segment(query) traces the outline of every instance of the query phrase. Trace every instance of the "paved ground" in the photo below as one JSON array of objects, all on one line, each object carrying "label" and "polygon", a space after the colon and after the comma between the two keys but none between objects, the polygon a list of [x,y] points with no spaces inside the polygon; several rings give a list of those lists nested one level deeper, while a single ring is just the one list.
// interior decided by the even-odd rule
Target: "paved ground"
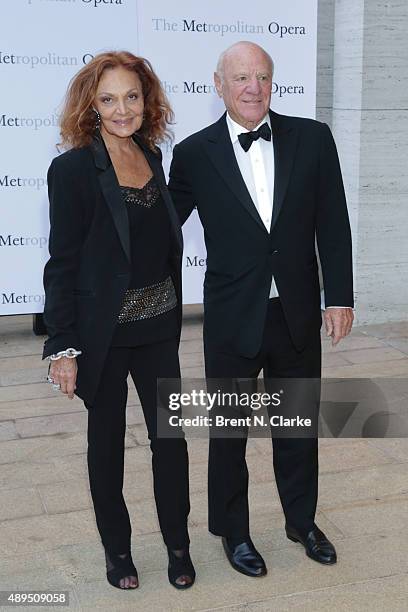
[{"label": "paved ground", "polygon": [[[109,586],[104,578],[104,560],[92,513],[86,473],[86,412],[79,400],[70,401],[56,395],[44,381],[46,369],[40,358],[43,339],[31,335],[31,317],[2,317],[0,328],[0,589],[69,590],[71,610],[146,610],[153,611],[222,610],[230,612],[293,611],[406,611],[408,607],[408,439],[320,439],[320,493],[317,522],[337,546],[339,560],[336,566],[324,567],[308,559],[300,545],[291,543],[284,537],[283,518],[274,483],[269,440],[250,440],[248,454],[251,481],[250,494],[253,539],[268,563],[269,576],[258,580],[236,574],[226,562],[219,539],[207,533],[206,468],[207,442],[193,439],[189,445],[191,465],[191,522],[192,554],[198,575],[195,587],[186,592],[178,592],[167,583],[165,550],[159,534],[152,493],[149,448],[136,394],[131,392],[128,416],[125,493],[133,523],[133,550],[141,585],[137,591],[123,593]],[[339,377],[408,377],[408,322],[359,328],[335,350],[324,340],[324,375]],[[192,310],[185,320],[181,352],[183,376],[198,377],[203,373],[200,317]]]}]

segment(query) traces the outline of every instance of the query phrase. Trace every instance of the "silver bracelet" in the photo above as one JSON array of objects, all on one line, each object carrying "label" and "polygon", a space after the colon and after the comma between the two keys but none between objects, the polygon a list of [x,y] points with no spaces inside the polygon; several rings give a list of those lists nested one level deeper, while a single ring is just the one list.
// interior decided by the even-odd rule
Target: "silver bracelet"
[{"label": "silver bracelet", "polygon": [[47,357],[51,361],[59,360],[63,357],[68,357],[66,358],[72,359],[82,354],[82,351],[79,351],[73,348],[68,348],[67,350],[61,351],[56,354],[53,354]]}]

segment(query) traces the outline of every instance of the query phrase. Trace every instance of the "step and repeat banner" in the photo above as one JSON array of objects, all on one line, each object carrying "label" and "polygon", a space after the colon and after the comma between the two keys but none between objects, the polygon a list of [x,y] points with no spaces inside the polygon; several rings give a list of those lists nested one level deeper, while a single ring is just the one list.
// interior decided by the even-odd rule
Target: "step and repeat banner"
[{"label": "step and repeat banner", "polygon": [[[317,0],[251,0],[200,0],[178,0],[171,3],[166,0],[3,0],[0,30],[0,229],[0,315],[42,312],[44,301],[42,271],[48,256],[48,208],[46,175],[51,159],[59,154],[56,145],[59,141],[58,117],[68,83],[74,74],[98,52],[124,49],[149,58],[159,76],[175,112],[174,143],[216,120],[224,110],[213,84],[213,74],[219,54],[230,45],[241,40],[253,41],[264,47],[274,59],[275,70],[272,94],[272,108],[281,113],[309,117],[315,117]],[[185,244],[183,270],[185,303],[201,303],[206,258],[203,233],[195,210],[183,229]],[[171,144],[162,146],[166,173],[171,162],[172,148]]]}]

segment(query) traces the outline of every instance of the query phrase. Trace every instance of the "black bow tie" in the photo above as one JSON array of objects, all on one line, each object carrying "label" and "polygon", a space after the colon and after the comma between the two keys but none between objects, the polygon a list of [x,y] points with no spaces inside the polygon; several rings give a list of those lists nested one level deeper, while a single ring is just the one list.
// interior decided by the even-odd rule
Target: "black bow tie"
[{"label": "black bow tie", "polygon": [[256,130],[239,134],[238,139],[241,145],[245,152],[249,150],[253,142],[259,139],[260,137],[267,141],[271,141],[271,130],[268,124],[265,122]]}]

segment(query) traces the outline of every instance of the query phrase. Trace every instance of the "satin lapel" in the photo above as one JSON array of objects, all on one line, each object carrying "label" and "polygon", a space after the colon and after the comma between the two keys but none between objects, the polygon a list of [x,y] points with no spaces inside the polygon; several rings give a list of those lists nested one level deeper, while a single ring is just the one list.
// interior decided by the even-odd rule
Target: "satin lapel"
[{"label": "satin lapel", "polygon": [[111,212],[114,224],[119,236],[119,238],[127,258],[131,262],[130,245],[129,224],[127,212],[122,198],[117,179],[111,160],[101,135],[97,133],[91,145],[91,150],[93,154],[96,167],[102,171],[98,177],[104,198]]},{"label": "satin lapel", "polygon": [[214,132],[205,143],[205,147],[208,157],[227,185],[254,220],[265,232],[267,231],[247,188],[240,171],[234,152],[226,122],[225,115],[214,125]]},{"label": "satin lapel", "polygon": [[170,194],[167,188],[165,177],[161,161],[158,156],[153,153],[151,149],[147,147],[141,139],[135,135],[133,138],[139,145],[142,149],[155,178],[159,186],[161,193],[169,214],[170,220],[176,240],[178,250],[181,252],[183,248],[183,241],[181,229],[177,214]]},{"label": "satin lapel", "polygon": [[130,234],[128,216],[126,209],[119,187],[116,175],[112,163],[111,165],[98,176],[104,197],[113,217],[114,224],[118,233],[122,246],[129,261],[131,261],[130,246]]},{"label": "satin lapel", "polygon": [[282,208],[292,169],[298,141],[298,130],[293,125],[289,125],[285,122],[285,118],[270,111],[274,150],[275,172],[274,187],[273,210],[271,226],[271,232],[276,223]]}]

